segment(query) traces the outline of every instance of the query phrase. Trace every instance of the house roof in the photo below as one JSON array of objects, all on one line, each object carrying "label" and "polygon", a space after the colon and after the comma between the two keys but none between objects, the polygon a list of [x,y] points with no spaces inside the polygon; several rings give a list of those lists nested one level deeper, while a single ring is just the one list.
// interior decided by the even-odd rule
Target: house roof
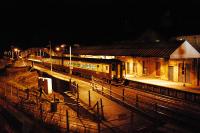
[{"label": "house roof", "polygon": [[178,40],[187,40],[199,53],[200,51],[200,35],[188,35],[184,36],[179,36],[175,38]]},{"label": "house roof", "polygon": [[200,43],[191,43],[188,41],[196,50],[200,53]]},{"label": "house roof", "polygon": [[184,41],[170,56],[171,59],[180,59],[195,58],[200,58],[200,54],[188,41]]}]

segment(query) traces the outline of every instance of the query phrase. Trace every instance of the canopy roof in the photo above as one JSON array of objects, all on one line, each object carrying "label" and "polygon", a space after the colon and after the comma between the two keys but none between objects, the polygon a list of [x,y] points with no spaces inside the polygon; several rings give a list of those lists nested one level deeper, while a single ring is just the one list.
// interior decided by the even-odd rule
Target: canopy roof
[{"label": "canopy roof", "polygon": [[122,41],[124,42],[121,42],[110,44],[98,46],[93,46],[83,47],[78,49],[74,49],[72,50],[72,54],[85,55],[102,55],[121,56],[126,56],[145,57],[158,57],[169,58],[172,53],[181,45],[183,41],[163,42],[150,42],[146,43],[140,42]]},{"label": "canopy roof", "polygon": [[194,47],[189,42],[184,40],[185,41],[180,41],[160,42],[150,42],[146,43],[138,42],[125,41],[111,44],[96,46],[92,46],[84,47],[77,49],[72,50],[73,55],[74,54],[85,55],[103,55],[122,56],[126,56],[145,57],[159,57],[163,58],[180,59],[196,58],[200,58],[200,54],[198,50]]}]

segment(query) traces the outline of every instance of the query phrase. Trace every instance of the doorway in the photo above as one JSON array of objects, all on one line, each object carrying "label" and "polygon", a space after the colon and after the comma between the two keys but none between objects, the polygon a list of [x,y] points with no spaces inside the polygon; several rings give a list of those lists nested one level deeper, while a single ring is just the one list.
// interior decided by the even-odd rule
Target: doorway
[{"label": "doorway", "polygon": [[186,81],[185,79],[186,83],[190,83],[190,77],[191,65],[189,64],[185,64],[185,73],[186,71],[185,75]]},{"label": "doorway", "polygon": [[183,63],[179,63],[178,66],[178,81],[180,82],[184,82],[184,78],[183,73],[184,72]]},{"label": "doorway", "polygon": [[160,62],[156,62],[156,76],[160,76],[160,66],[161,68]]},{"label": "doorway", "polygon": [[169,81],[173,81],[173,66],[168,66],[168,79]]}]

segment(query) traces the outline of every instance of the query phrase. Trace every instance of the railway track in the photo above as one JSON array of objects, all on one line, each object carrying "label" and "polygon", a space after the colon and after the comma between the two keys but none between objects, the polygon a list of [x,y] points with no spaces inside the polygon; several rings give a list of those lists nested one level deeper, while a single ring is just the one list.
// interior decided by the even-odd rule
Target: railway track
[{"label": "railway track", "polygon": [[[105,95],[103,96],[107,95],[107,97],[113,99],[117,99],[118,103],[119,103],[127,107],[128,106],[133,106],[154,118],[158,117],[159,119],[163,120],[167,123],[171,122],[176,125],[180,127],[185,128],[190,131],[195,132],[199,129],[198,123],[200,119],[200,108],[197,104],[193,104],[187,101],[187,103],[183,100],[171,97],[168,97],[156,94],[150,93],[150,94],[146,92],[136,89],[129,88],[122,86],[115,87],[111,87],[112,89],[110,90],[108,85],[102,84],[102,81],[98,83],[102,85],[105,87],[104,89],[100,88],[98,90],[99,93]],[[121,89],[125,89],[124,95],[123,97]],[[111,90],[112,97],[110,96],[110,92]]]},{"label": "railway track", "polygon": [[[127,86],[112,86],[111,88],[113,95],[114,93],[119,96],[117,97],[123,99],[122,97],[123,91],[124,88],[124,97],[125,101],[134,102],[136,101],[136,97],[137,97],[142,100],[143,99],[145,99],[147,101],[152,101],[154,103],[161,103],[159,104],[171,107],[175,107],[178,108],[182,110],[187,110],[193,112],[200,112],[200,106],[199,104],[177,98],[172,97],[156,93],[152,92],[150,92],[140,89],[134,88]],[[102,85],[108,89],[107,90],[105,89],[103,90],[109,92],[110,85],[104,83],[102,84],[102,82],[97,82],[101,85]]]},{"label": "railway track", "polygon": [[[119,103],[120,104],[133,110],[133,109],[140,112],[141,113],[146,116],[159,121],[160,120],[166,124],[171,122],[180,127],[185,128],[192,132],[196,132],[199,128],[198,127],[198,122],[200,119],[199,111],[200,113],[200,107],[198,103],[193,103],[189,101],[182,99],[164,95],[161,93],[157,93],[150,91],[146,89],[136,88],[131,87],[133,86],[124,86],[118,85],[117,87],[112,85],[111,86],[112,89],[109,89],[110,85],[102,81],[94,81],[100,86],[102,86],[94,91],[96,91],[106,97]],[[162,127],[163,125],[164,124],[159,125]]]}]

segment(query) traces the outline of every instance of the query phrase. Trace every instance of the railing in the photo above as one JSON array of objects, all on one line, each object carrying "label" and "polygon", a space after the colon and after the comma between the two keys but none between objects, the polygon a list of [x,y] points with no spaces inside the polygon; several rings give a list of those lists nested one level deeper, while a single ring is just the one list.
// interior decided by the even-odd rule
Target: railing
[{"label": "railing", "polygon": [[[135,95],[132,95],[128,96],[124,94],[126,93],[125,89],[122,89],[121,92],[117,91],[117,92],[108,87],[110,89],[105,89],[105,87],[98,84],[100,83],[104,84],[106,82],[102,81],[104,80],[94,79],[97,84],[93,86],[94,90],[101,94],[126,106],[128,106],[135,109],[140,112],[141,112],[146,115],[150,114],[149,111],[154,115],[153,118],[155,118],[155,115],[158,116],[158,114],[167,115],[165,116],[171,117],[173,117],[168,114],[165,113],[170,113],[168,112],[176,109],[174,109],[169,108],[169,107],[158,104],[155,101],[151,102],[141,100],[147,98],[139,94]],[[128,87],[132,89],[144,90],[148,92],[152,92],[163,95],[168,96],[170,96],[167,98],[172,98],[172,97],[192,102],[194,102],[198,103],[198,101],[200,98],[198,95],[199,94],[194,94],[192,93],[179,90],[171,89],[172,88],[163,87],[155,85],[140,83],[141,82],[130,81],[130,83]],[[116,84],[120,86],[122,85],[120,84]],[[152,100],[151,98],[149,101]]]},{"label": "railing", "polygon": [[149,84],[147,83],[143,83],[135,81],[130,81],[129,86],[130,87],[135,89],[139,89],[144,91],[151,92],[171,97],[176,98],[190,102],[191,102],[195,103],[200,104],[200,94],[198,94],[182,90],[177,90],[169,87],[165,87],[156,85]]},{"label": "railing", "polygon": [[0,92],[1,100],[5,101],[0,103],[2,103],[11,105],[24,112],[28,114],[35,119],[36,119],[46,125],[49,125],[49,127],[53,127],[54,130],[62,130],[65,132],[74,132],[76,131],[81,133],[94,132],[94,133],[98,132],[102,130],[107,130],[107,127],[101,125],[100,129],[98,129],[98,125],[97,122],[85,118],[79,117],[77,117],[76,113],[67,106],[63,104],[57,104],[56,109],[54,109],[55,107],[51,101],[52,101],[53,97],[44,98],[43,96],[39,98],[39,94],[37,90],[33,91],[34,90],[28,90],[30,91],[20,89],[15,87],[10,84],[4,82],[0,82],[0,87],[1,85]]},{"label": "railing", "polygon": [[[146,116],[149,115],[155,119],[156,121],[156,118],[160,118],[165,121],[166,118],[171,119],[175,120],[173,121],[178,121],[185,124],[190,128],[192,128],[196,129],[198,126],[196,123],[200,120],[199,113],[192,110],[188,110],[183,108],[181,109],[175,105],[176,106],[169,106],[166,104],[174,104],[169,102],[165,101],[165,104],[162,105],[162,101],[161,99],[157,99],[140,94],[135,93],[129,94],[125,88],[125,86],[120,89],[113,89],[112,85],[106,84],[101,80],[94,78],[93,77],[92,84],[93,90],[99,93],[125,106],[135,110]],[[141,85],[141,87],[148,89],[148,86],[144,84],[144,85],[139,84]],[[153,88],[155,90],[159,88]],[[139,85],[135,86],[133,87],[139,87],[137,86]]]},{"label": "railing", "polygon": [[[104,132],[106,130],[110,130],[110,132],[115,132],[119,131],[118,127],[117,126],[109,125],[107,122],[105,125],[105,121],[103,121],[101,120],[104,120],[103,111],[103,107],[102,100],[98,101],[97,101],[99,108],[100,109],[97,109],[97,105],[93,107],[91,107],[90,103],[87,103],[87,101],[83,101],[80,99],[76,97],[79,97],[78,88],[77,84],[72,82],[73,83],[70,83],[69,91],[66,93],[70,93],[74,96],[70,97],[72,96],[69,97],[73,99],[68,99],[67,101],[74,99],[74,101],[78,101],[77,102],[72,104],[70,103],[71,104],[66,103],[66,105],[68,105],[76,111],[77,115],[77,117],[80,113],[81,111],[81,115],[84,111],[85,112],[87,113],[92,111],[92,114],[93,112],[95,116],[95,120],[99,121],[100,119],[100,122],[96,123],[98,124],[97,130],[98,128],[98,132],[102,132],[102,131]],[[81,106],[79,105],[81,104],[86,106],[83,107],[86,107],[86,110],[84,110],[80,111]],[[130,124],[128,125],[132,125],[134,124]],[[41,64],[40,65],[43,67]],[[90,96],[89,94],[88,97]],[[89,97],[88,99],[90,99]],[[98,112],[99,110],[99,114]],[[125,124],[124,126],[126,126]],[[102,126],[99,126],[100,125]]]}]

